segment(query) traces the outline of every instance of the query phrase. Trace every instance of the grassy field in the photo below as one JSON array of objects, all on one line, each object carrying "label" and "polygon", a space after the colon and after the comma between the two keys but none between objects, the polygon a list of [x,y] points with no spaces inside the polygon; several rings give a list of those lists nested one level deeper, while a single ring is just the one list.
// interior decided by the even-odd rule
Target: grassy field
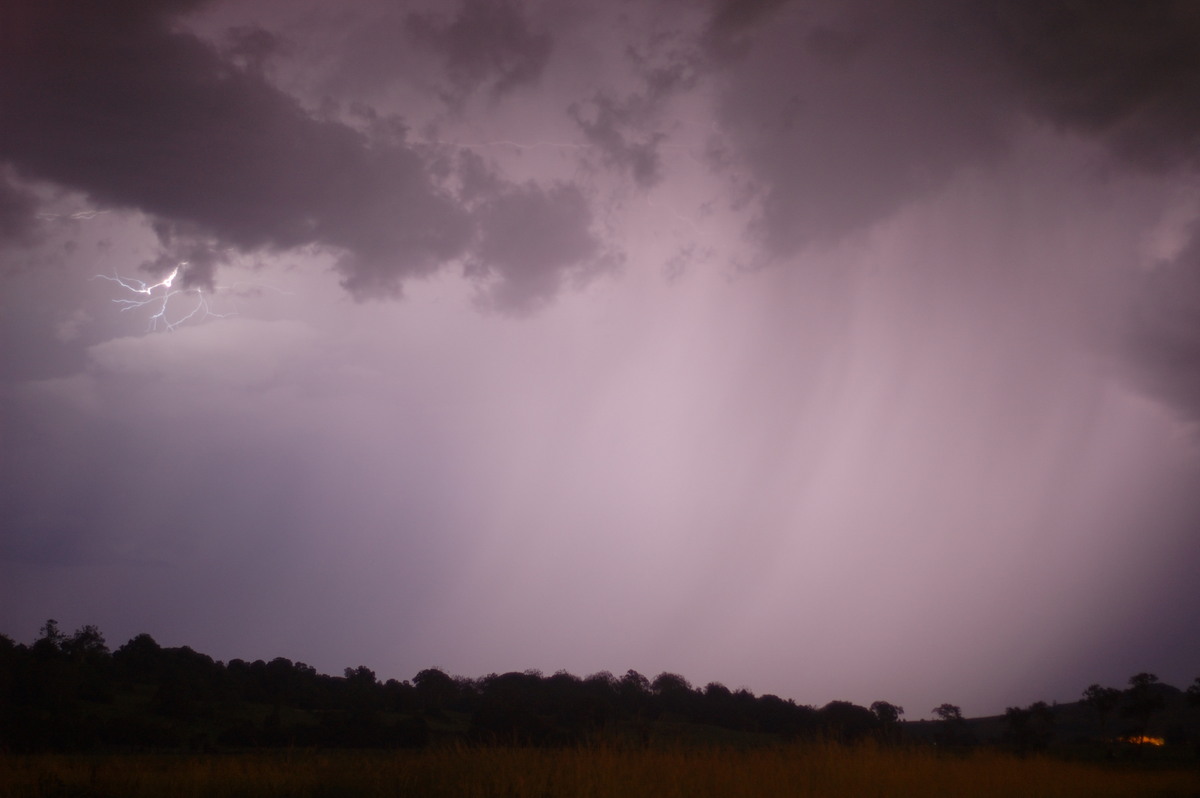
[{"label": "grassy field", "polygon": [[391,753],[294,752],[215,755],[9,755],[0,757],[0,795],[48,798],[161,798],[211,798],[407,796],[503,796],[507,798],[573,796],[625,798],[641,796],[702,798],[706,796],[792,796],[822,798],[892,796],[952,796],[968,798],[1133,798],[1200,797],[1200,769],[1159,769],[1090,765],[1037,758],[1019,759],[986,750],[963,756],[941,756],[929,749],[898,750],[869,746],[807,745],[756,750],[698,749],[675,750],[590,748],[549,750],[501,748],[450,748]]}]

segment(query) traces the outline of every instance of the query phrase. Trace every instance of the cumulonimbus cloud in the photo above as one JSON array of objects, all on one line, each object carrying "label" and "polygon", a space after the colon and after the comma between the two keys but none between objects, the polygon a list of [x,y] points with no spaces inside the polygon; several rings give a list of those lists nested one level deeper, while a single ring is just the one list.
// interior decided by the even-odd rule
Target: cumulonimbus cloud
[{"label": "cumulonimbus cloud", "polygon": [[[160,266],[188,251],[277,250],[313,245],[338,253],[343,285],[357,297],[396,295],[405,280],[430,273],[471,253],[477,219],[441,185],[425,155],[401,141],[373,137],[338,120],[314,114],[266,80],[260,67],[264,47],[219,49],[176,25],[177,16],[201,7],[201,1],[164,3],[133,0],[112,7],[51,1],[8,4],[0,20],[0,109],[6,121],[0,132],[0,160],[13,164],[20,175],[82,190],[98,205],[139,209],[153,217],[166,251]],[[468,3],[462,18],[444,28],[427,21],[423,29],[447,54],[457,80],[477,84],[496,71],[497,91],[527,78],[537,65],[468,50],[483,23],[475,17],[499,14]],[[528,261],[546,272],[576,268],[578,263],[547,260],[548,249],[530,241],[537,250]],[[215,261],[199,258],[185,275],[191,282],[211,282]],[[21,222],[19,194],[6,191],[8,228]],[[558,280],[549,274],[517,281],[543,291]],[[552,204],[527,202],[520,206],[528,214],[556,210]],[[515,283],[502,294],[518,305],[526,303]],[[538,53],[550,45],[541,37],[532,38]],[[496,263],[498,273],[513,274],[513,268]],[[520,51],[523,39],[501,49]],[[582,249],[556,250],[565,256],[582,253]],[[511,37],[524,30],[502,25]],[[533,196],[527,186],[516,194]]]}]

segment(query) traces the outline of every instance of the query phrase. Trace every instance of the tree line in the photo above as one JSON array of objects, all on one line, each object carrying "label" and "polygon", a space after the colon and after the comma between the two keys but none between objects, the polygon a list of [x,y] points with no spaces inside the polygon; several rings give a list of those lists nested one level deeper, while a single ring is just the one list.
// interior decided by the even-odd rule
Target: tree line
[{"label": "tree line", "polygon": [[[828,739],[851,742],[868,738],[898,743],[904,736],[903,708],[882,700],[867,707],[836,700],[819,708],[714,682],[698,688],[678,674],[665,672],[651,678],[631,670],[620,676],[604,671],[583,678],[561,671],[548,676],[534,670],[468,678],[452,676],[437,668],[423,669],[410,680],[380,679],[366,666],[346,668],[341,676],[323,675],[307,664],[286,659],[219,662],[188,647],[164,647],[143,633],[111,652],[98,628],[87,625],[67,635],[50,619],[30,646],[0,635],[0,749],[9,751],[314,746],[329,747],[421,747],[444,739],[476,744],[573,745],[594,741],[644,746],[667,734],[711,736],[720,732],[763,740]],[[1155,710],[1142,679],[1129,693],[1094,686],[1085,695],[1098,712],[1112,713],[1129,700],[1146,721]],[[1014,745],[1034,749],[1046,738],[1045,705],[1009,710]],[[937,742],[966,745],[971,738],[958,708],[947,703],[934,711],[940,720]],[[1200,700],[1200,678],[1188,693]]]},{"label": "tree line", "polygon": [[480,678],[453,677],[437,668],[423,669],[410,680],[381,680],[366,666],[347,668],[341,676],[324,675],[305,663],[285,659],[221,662],[187,647],[164,647],[143,633],[111,652],[98,628],[88,625],[66,635],[52,619],[28,647],[0,634],[0,750],[85,750],[99,748],[261,747],[266,746],[417,747],[443,737],[484,744],[568,745],[603,739],[645,744],[663,725],[712,727],[788,739],[820,735],[848,741],[868,736],[895,737],[903,709],[882,700],[869,708],[838,700],[818,709],[773,695],[757,696],[745,689],[732,690],[715,682],[698,689],[678,674],[664,672],[651,679],[631,669],[619,677],[605,671],[583,678],[561,671],[548,676],[536,671],[491,674]]}]

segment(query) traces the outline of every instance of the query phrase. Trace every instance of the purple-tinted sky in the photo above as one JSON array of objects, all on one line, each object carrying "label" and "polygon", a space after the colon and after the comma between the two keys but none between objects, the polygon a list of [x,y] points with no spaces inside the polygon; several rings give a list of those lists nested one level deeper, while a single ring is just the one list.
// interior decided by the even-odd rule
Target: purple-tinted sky
[{"label": "purple-tinted sky", "polygon": [[916,719],[947,700],[973,716],[1040,699],[1072,700],[1092,681],[1118,685],[1140,670],[1181,685],[1200,675],[1200,12],[1193,2],[753,2],[141,0],[5,2],[0,23],[0,632],[28,642],[48,616],[67,628],[96,623],[114,646],[141,632],[224,659],[285,656],[333,673],[364,663],[383,677],[407,678],[431,664],[468,677],[509,670],[673,672],[809,702],[893,700]]}]

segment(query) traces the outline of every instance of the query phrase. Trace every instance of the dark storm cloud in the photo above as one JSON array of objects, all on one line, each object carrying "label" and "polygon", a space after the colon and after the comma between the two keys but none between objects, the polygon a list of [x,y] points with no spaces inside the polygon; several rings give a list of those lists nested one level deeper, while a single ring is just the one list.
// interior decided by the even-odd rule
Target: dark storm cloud
[{"label": "dark storm cloud", "polygon": [[143,263],[142,267],[154,273],[168,273],[177,266],[181,266],[182,288],[197,286],[209,289],[215,288],[217,268],[226,261],[229,254],[227,247],[222,247],[219,242],[196,230],[188,230],[186,226],[161,221],[154,224],[154,228],[163,249],[150,261]]},{"label": "dark storm cloud", "polygon": [[139,208],[158,217],[176,234],[193,228],[245,249],[321,244],[350,252],[343,266],[347,285],[358,292],[394,289],[405,275],[427,272],[462,250],[470,231],[465,214],[434,188],[420,159],[407,149],[376,145],[346,125],[314,118],[255,73],[236,68],[200,39],[174,29],[167,13],[180,5],[126,3],[117,7],[45,3],[29,13],[9,12],[1,55],[0,102],[7,120],[0,134],[0,153],[25,172],[85,191],[99,204]]},{"label": "dark storm cloud", "polygon": [[714,5],[712,16],[704,37],[709,48],[714,55],[723,58],[740,56],[745,54],[751,46],[751,41],[747,33],[757,24],[768,18],[772,12],[790,2],[790,0],[719,0]]},{"label": "dark storm cloud", "polygon": [[452,104],[460,103],[470,94],[485,88],[497,97],[520,86],[536,82],[550,58],[553,42],[550,35],[531,31],[519,4],[503,0],[465,0],[456,16],[449,20],[435,14],[410,13],[405,20],[406,30],[417,42],[433,48],[444,59],[451,87],[444,92],[444,98]]},{"label": "dark storm cloud", "polygon": [[1119,158],[1140,167],[1157,170],[1184,164],[1200,165],[1200,17],[1200,7],[1194,3],[1157,0],[1136,3],[1106,1],[1094,2],[1030,2],[997,4],[995,18],[1003,52],[1032,110],[1060,125],[1100,139]]},{"label": "dark storm cloud", "polygon": [[598,93],[588,103],[574,103],[567,110],[592,145],[599,149],[609,164],[629,173],[639,186],[651,187],[661,179],[661,161],[658,148],[665,135],[655,132],[645,134],[639,139],[628,130],[640,114],[637,107],[641,98],[635,97],[632,103],[621,103],[604,93]]},{"label": "dark storm cloud", "polygon": [[611,265],[611,256],[603,252],[601,244],[591,231],[591,213],[586,198],[575,185],[559,184],[546,188],[530,183],[520,186],[504,186],[478,206],[479,239],[468,265],[468,274],[485,282],[484,304],[503,312],[520,315],[536,309],[556,295],[565,277],[581,284]]},{"label": "dark storm cloud", "polygon": [[808,245],[833,242],[880,221],[914,199],[931,194],[962,166],[992,161],[1004,152],[1007,111],[995,79],[977,67],[976,48],[983,31],[977,21],[961,13],[941,13],[927,6],[844,6],[815,17],[807,7],[768,3],[755,15],[724,8],[715,15],[708,34],[754,36],[755,46],[718,73],[718,118],[760,186],[761,212],[756,228],[762,244],[773,257],[788,257]]},{"label": "dark storm cloud", "polygon": [[[405,279],[426,274],[466,254],[475,233],[470,213],[439,187],[426,156],[405,145],[403,125],[379,125],[368,107],[358,114],[365,130],[314,115],[266,80],[262,65],[284,46],[276,35],[254,27],[233,28],[223,51],[178,27],[175,16],[200,4],[127,2],[116,6],[60,3],[20,4],[5,11],[0,57],[0,105],[6,120],[0,135],[0,154],[22,173],[84,191],[99,205],[136,208],[153,216],[164,252],[150,266],[163,271],[184,260],[188,284],[209,284],[226,248],[282,250],[311,244],[337,253],[344,286],[357,297],[396,295]],[[549,189],[547,196],[568,197],[565,207],[538,201],[534,188],[518,187],[481,221],[483,249],[471,259],[515,287],[513,302],[536,282],[539,296],[558,282],[554,268],[574,269],[586,236],[570,225],[588,216],[580,195],[561,187]],[[496,95],[538,77],[550,50],[549,37],[529,32],[519,8],[511,4],[467,2],[455,19],[444,23],[430,16],[410,16],[410,31],[443,54],[452,83],[463,93],[487,85]],[[523,241],[531,249],[527,266],[516,266],[521,241],[498,246],[494,215],[517,218],[523,213],[547,213],[550,219],[519,219],[521,229],[550,231],[550,242]],[[19,226],[23,217],[19,195],[9,192],[2,203],[7,227]],[[489,263],[497,250],[506,261]],[[549,261],[558,252],[565,261]]]},{"label": "dark storm cloud", "polygon": [[1148,273],[1139,277],[1128,323],[1126,343],[1135,378],[1152,391],[1168,399],[1193,421],[1200,420],[1200,231],[1194,223],[1191,242],[1174,261],[1159,265]]},{"label": "dark storm cloud", "polygon": [[841,4],[820,9],[777,2],[717,5],[708,27],[707,38],[753,37],[755,46],[721,71],[720,117],[762,183],[764,242],[784,256],[813,241],[835,239],[882,220],[913,198],[926,195],[963,167],[996,159],[1013,137],[1020,119],[1029,116],[1099,141],[1120,163],[1154,172],[1200,164],[1200,7],[1178,2],[1026,2],[965,5],[931,0],[912,4]]},{"label": "dark storm cloud", "polygon": [[0,172],[0,245],[7,243],[26,243],[32,239],[38,221],[36,217],[37,200],[32,194],[11,182],[1,169]]},{"label": "dark storm cloud", "polygon": [[699,46],[679,31],[654,31],[643,45],[628,45],[625,53],[644,86],[644,96],[649,104],[657,103],[679,92],[693,88],[698,83],[701,57]]},{"label": "dark storm cloud", "polygon": [[458,197],[471,209],[476,226],[470,254],[466,260],[466,273],[481,285],[481,305],[505,314],[524,315],[544,305],[556,295],[565,280],[579,287],[620,260],[618,255],[606,248],[593,232],[593,216],[587,198],[575,184],[557,183],[547,187],[530,182],[518,185],[506,181],[479,155],[468,150],[461,151],[452,167],[458,183]]},{"label": "dark storm cloud", "polygon": [[[1200,161],[1200,5],[1183,2],[1106,2],[1033,2],[997,5],[1002,59],[1013,71],[1019,91],[1029,111],[1057,126],[1099,141],[1119,165],[1154,175],[1171,171],[1196,174]],[[1159,264],[1137,279],[1132,295],[1125,345],[1138,381],[1168,400],[1193,420],[1200,418],[1200,225],[1191,224],[1189,241],[1171,261]]]},{"label": "dark storm cloud", "polygon": [[277,35],[260,27],[250,26],[242,26],[229,29],[227,36],[228,41],[223,48],[223,55],[245,70],[258,73],[262,72],[267,62],[287,49],[285,42]]},{"label": "dark storm cloud", "polygon": [[701,78],[702,58],[693,38],[677,30],[651,30],[643,42],[626,45],[624,54],[636,77],[637,89],[620,94],[605,90],[596,90],[589,99],[570,103],[567,112],[591,145],[600,152],[605,165],[629,174],[638,186],[650,189],[664,178],[661,147],[670,138],[661,130],[671,100],[695,88]]}]

